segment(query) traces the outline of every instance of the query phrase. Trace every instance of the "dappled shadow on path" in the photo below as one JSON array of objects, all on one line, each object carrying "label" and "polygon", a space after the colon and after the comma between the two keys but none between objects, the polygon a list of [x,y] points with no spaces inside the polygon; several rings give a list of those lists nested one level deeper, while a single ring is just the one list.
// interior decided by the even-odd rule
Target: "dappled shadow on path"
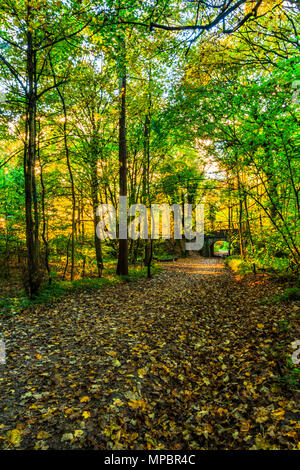
[{"label": "dappled shadow on path", "polygon": [[118,284],[104,289],[73,294],[51,305],[38,306],[10,318],[3,326],[7,352],[7,360],[0,376],[1,395],[0,408],[0,447],[26,449],[149,449],[232,449],[267,448],[295,449],[295,432],[289,420],[281,418],[295,409],[295,402],[274,381],[277,371],[273,355],[274,345],[280,341],[277,325],[282,319],[282,307],[278,305],[262,305],[260,300],[272,286],[262,283],[253,288],[247,279],[238,281],[219,259],[196,258],[193,254],[188,258],[162,264],[162,270],[154,278]]},{"label": "dappled shadow on path", "polygon": [[191,274],[212,275],[216,276],[222,274],[224,271],[224,263],[220,259],[212,258],[193,257],[191,258],[185,258],[174,261],[166,264],[166,270],[173,270],[187,273]]}]

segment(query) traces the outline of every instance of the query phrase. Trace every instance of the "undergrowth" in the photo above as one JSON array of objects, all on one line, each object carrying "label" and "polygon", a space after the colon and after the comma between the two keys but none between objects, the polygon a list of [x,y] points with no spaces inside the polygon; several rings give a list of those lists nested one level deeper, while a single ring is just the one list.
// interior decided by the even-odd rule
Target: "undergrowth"
[{"label": "undergrowth", "polygon": [[[24,289],[17,290],[15,297],[6,297],[0,296],[0,315],[6,316],[18,313],[37,304],[46,304],[54,301],[69,294],[84,291],[99,290],[112,285],[124,282],[134,282],[142,278],[147,277],[147,271],[145,267],[129,267],[129,272],[128,276],[117,276],[113,270],[109,269],[102,278],[78,279],[72,281],[68,280],[60,280],[54,273],[51,283],[45,282],[37,296],[31,299],[26,296]],[[160,267],[154,265],[151,269],[152,276],[159,272]]]}]

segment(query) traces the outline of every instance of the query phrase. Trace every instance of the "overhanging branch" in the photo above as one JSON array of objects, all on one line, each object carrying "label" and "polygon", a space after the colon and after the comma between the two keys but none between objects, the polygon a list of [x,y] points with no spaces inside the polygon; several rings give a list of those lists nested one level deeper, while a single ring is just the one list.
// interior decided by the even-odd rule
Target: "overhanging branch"
[{"label": "overhanging branch", "polygon": [[[237,11],[240,7],[246,4],[246,0],[239,0],[233,5],[224,9],[217,15],[215,19],[205,24],[183,25],[168,25],[160,24],[155,22],[151,22],[150,25],[146,23],[136,22],[125,22],[127,21],[121,22],[125,24],[130,24],[138,26],[150,27],[150,31],[157,29],[176,32],[185,31],[208,31],[210,30],[222,22],[227,18],[233,13]],[[263,0],[257,0],[255,5],[251,11],[243,16],[237,23],[235,26],[229,29],[223,29],[223,32],[227,34],[232,33],[236,31],[248,21],[252,18],[256,17],[259,6],[262,4]]]}]

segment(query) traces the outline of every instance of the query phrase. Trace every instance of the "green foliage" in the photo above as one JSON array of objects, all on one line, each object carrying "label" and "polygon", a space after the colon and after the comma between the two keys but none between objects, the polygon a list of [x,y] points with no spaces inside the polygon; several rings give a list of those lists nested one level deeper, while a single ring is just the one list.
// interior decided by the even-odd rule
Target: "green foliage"
[{"label": "green foliage", "polygon": [[278,378],[279,383],[280,382],[290,389],[299,391],[300,389],[300,369],[291,362],[293,361],[288,360],[287,363],[287,371],[283,376],[279,377]]},{"label": "green foliage", "polygon": [[216,252],[221,251],[227,251],[228,253],[229,247],[229,242],[227,241],[222,241],[220,242],[215,244],[214,248]]},{"label": "green foliage", "polygon": [[238,256],[236,255],[231,255],[231,256],[225,258],[225,264],[236,273],[241,274],[246,274],[251,272],[251,268],[248,263],[247,263]]},{"label": "green foliage", "polygon": [[[190,24],[218,13],[219,5],[208,11],[205,2],[152,2],[129,1],[120,3],[118,9],[112,0],[106,1],[105,12],[100,1],[90,6],[72,0],[66,4],[53,1],[30,4],[13,0],[0,7],[1,21],[0,34],[1,64],[0,73],[8,98],[0,107],[1,166],[0,171],[0,254],[3,264],[1,275],[6,278],[22,271],[26,262],[26,239],[33,230],[26,231],[24,208],[24,145],[28,129],[26,99],[28,80],[28,38],[32,39],[36,55],[34,62],[37,94],[34,174],[31,215],[38,232],[42,269],[48,255],[48,268],[68,278],[73,266],[76,276],[91,277],[97,274],[94,233],[95,208],[101,201],[118,207],[119,179],[119,75],[127,72],[126,120],[128,198],[129,204],[142,203],[205,203],[206,231],[231,224],[231,253],[243,253],[243,261],[230,262],[237,273],[251,272],[254,267],[269,272],[297,274],[299,262],[299,187],[300,183],[298,109],[293,88],[299,77],[299,66],[296,29],[298,11],[280,0],[274,8],[265,0],[260,7],[264,12],[256,17],[254,30],[247,22],[241,24],[241,34],[220,35],[216,42],[215,31],[189,37],[182,31],[164,31],[148,23]],[[101,243],[104,263],[118,256],[118,243],[111,241]],[[143,248],[133,241],[130,256],[133,262],[144,257]],[[75,211],[76,232],[72,257],[72,215]],[[164,258],[162,244],[156,243],[154,257]],[[175,243],[165,250],[176,257],[179,246]],[[229,22],[234,23],[244,7],[231,14]]]},{"label": "green foliage", "polygon": [[289,287],[291,288],[286,288],[282,293],[274,297],[274,302],[277,303],[282,303],[292,301],[300,301],[300,288],[298,287]]},{"label": "green foliage", "polygon": [[[19,290],[15,298],[0,297],[0,315],[8,316],[20,313],[24,310],[38,304],[46,304],[54,302],[60,298],[69,294],[87,291],[98,291],[121,282],[134,282],[147,277],[147,270],[143,267],[130,267],[128,276],[115,276],[115,263],[106,271],[105,276],[106,277],[90,279],[77,279],[73,281],[62,281],[57,279],[58,276],[52,273],[52,279],[51,283],[45,283],[36,297],[29,299],[25,295],[24,290]],[[158,266],[153,265],[151,269],[152,276],[159,273],[161,268]]]},{"label": "green foliage", "polygon": [[27,308],[30,304],[30,302],[28,298],[24,296],[19,296],[21,297],[10,298],[4,297],[0,297],[0,320],[2,315],[5,317],[19,313],[25,308]]}]

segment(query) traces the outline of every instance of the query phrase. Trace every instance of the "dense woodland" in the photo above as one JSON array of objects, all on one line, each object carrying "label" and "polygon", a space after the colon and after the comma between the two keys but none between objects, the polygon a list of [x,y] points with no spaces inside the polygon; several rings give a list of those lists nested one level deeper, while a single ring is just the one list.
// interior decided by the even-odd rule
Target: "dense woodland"
[{"label": "dense woodland", "polygon": [[[299,210],[300,170],[299,147],[299,0],[0,0],[0,443],[2,449],[193,450],[221,449],[256,450],[299,450],[299,309]],[[128,196],[128,207],[134,204],[204,205],[205,238],[213,241],[209,251],[186,251],[185,239],[154,239],[102,239],[97,236],[100,204],[109,204],[119,210],[119,196]]]},{"label": "dense woodland", "polygon": [[236,2],[169,1],[143,2],[133,0],[121,2],[49,1],[16,2],[10,0],[1,2],[0,64],[2,101],[1,106],[1,168],[0,172],[1,242],[1,277],[21,275],[26,291],[35,296],[44,280],[104,276],[107,265],[118,258],[118,273],[128,275],[128,263],[142,259],[147,265],[163,251],[174,252],[174,244],[153,242],[109,240],[103,243],[95,234],[98,219],[96,209],[100,203],[118,204],[118,195],[128,195],[128,205],[139,203],[205,203],[206,232],[220,226],[230,230],[229,251],[262,268],[296,270],[300,256],[297,234],[299,227],[299,153],[297,60],[299,41],[297,23],[299,9],[296,1],[249,0]]}]

